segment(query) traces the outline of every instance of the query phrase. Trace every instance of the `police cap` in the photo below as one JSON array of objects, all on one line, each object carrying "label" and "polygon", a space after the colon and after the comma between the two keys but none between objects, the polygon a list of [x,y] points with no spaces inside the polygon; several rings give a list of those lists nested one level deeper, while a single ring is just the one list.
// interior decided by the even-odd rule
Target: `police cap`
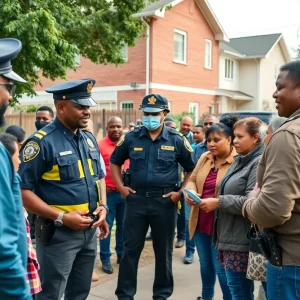
[{"label": "police cap", "polygon": [[69,81],[55,85],[46,89],[46,92],[53,94],[53,100],[69,100],[74,103],[85,106],[97,106],[96,102],[92,99],[91,94],[93,86],[94,87],[96,80],[89,78],[85,79],[77,80],[73,81]]},{"label": "police cap", "polygon": [[2,38],[4,39],[0,39],[0,75],[6,78],[11,80],[20,82],[25,83],[26,81],[12,70],[11,60],[15,59],[18,55],[20,52],[22,48],[22,44],[19,40],[12,38]]},{"label": "police cap", "polygon": [[150,112],[148,113],[164,111],[170,112],[168,105],[168,100],[164,97],[158,94],[149,94],[143,98],[142,105],[141,103],[140,109],[145,112]]}]

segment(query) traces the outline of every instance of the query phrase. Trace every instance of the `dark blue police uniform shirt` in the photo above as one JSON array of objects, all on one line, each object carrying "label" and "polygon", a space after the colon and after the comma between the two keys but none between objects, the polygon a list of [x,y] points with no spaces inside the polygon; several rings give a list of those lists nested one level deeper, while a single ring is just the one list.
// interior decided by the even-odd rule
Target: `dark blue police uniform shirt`
[{"label": "dark blue police uniform shirt", "polygon": [[186,172],[192,172],[196,163],[196,159],[193,151],[190,146],[189,142],[175,130],[164,126],[158,137],[153,142],[146,128],[142,127],[126,134],[118,144],[110,159],[110,162],[121,167],[126,159],[130,158],[130,166],[131,182],[130,186],[134,189],[138,188],[149,189],[171,187],[178,183],[178,163],[184,168]]},{"label": "dark blue police uniform shirt", "polygon": [[22,180],[21,185],[22,189],[34,190],[34,193],[49,205],[59,211],[68,212],[79,210],[87,210],[94,211],[101,199],[100,186],[99,179],[104,178],[104,174],[100,164],[100,154],[98,146],[94,136],[88,132],[80,130],[75,134],[66,127],[56,118],[53,122],[33,134],[26,142],[22,148],[20,156],[21,162],[19,173]]}]

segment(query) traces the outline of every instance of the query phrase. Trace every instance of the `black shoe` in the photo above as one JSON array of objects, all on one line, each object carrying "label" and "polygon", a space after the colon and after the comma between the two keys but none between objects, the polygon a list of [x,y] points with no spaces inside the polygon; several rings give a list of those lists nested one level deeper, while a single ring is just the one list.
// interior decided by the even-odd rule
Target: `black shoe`
[{"label": "black shoe", "polygon": [[184,240],[180,239],[178,239],[175,245],[175,248],[180,248],[184,246],[185,242]]},{"label": "black shoe", "polygon": [[105,273],[110,274],[114,273],[113,272],[113,269],[110,262],[103,262],[102,265],[102,269]]}]

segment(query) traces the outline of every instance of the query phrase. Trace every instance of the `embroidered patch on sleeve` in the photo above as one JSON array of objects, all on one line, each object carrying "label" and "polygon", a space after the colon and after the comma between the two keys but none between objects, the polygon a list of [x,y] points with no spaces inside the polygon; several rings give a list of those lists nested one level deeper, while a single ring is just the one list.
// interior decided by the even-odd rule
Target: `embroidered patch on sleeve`
[{"label": "embroidered patch on sleeve", "polygon": [[40,151],[40,147],[36,142],[32,141],[29,141],[24,148],[23,153],[23,160],[25,163],[32,160],[36,158]]},{"label": "embroidered patch on sleeve", "polygon": [[125,135],[123,135],[117,144],[117,146],[120,146],[124,143],[125,139]]},{"label": "embroidered patch on sleeve", "polygon": [[188,140],[184,137],[184,145],[186,149],[190,152],[194,152],[194,151],[191,146]]}]

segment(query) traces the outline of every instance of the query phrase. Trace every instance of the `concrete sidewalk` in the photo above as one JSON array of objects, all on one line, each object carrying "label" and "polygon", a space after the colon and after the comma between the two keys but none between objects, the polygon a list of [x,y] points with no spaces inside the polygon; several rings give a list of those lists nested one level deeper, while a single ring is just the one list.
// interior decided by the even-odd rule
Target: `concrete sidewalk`
[{"label": "concrete sidewalk", "polygon": [[[190,265],[183,265],[182,259],[185,249],[182,247],[182,251],[174,253],[173,262],[174,286],[174,294],[168,299],[173,300],[195,300],[197,296],[201,296],[201,291],[200,268],[198,258],[195,254],[195,262]],[[152,289],[154,277],[154,264],[152,264],[138,269],[138,282],[137,293],[134,300],[152,300]],[[87,300],[97,300],[101,299],[106,300],[116,300],[115,291],[117,283],[117,278],[113,278],[113,279],[93,287]],[[222,295],[221,290],[218,281],[217,281],[215,289],[215,300],[222,300]],[[255,296],[257,296],[260,283],[256,282],[256,291]]]}]

